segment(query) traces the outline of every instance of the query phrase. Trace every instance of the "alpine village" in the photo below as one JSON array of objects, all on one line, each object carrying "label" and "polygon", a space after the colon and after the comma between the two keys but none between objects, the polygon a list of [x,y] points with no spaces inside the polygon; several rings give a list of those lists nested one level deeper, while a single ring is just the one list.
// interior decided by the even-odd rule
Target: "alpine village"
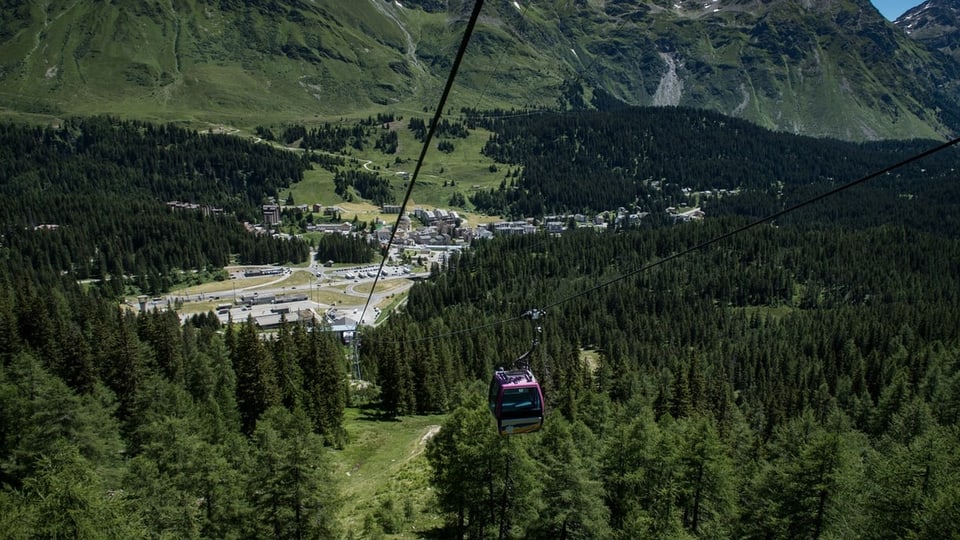
[{"label": "alpine village", "polygon": [[9,0],[0,2],[0,539],[890,539],[960,539],[960,0],[913,0],[891,16],[866,0]]}]

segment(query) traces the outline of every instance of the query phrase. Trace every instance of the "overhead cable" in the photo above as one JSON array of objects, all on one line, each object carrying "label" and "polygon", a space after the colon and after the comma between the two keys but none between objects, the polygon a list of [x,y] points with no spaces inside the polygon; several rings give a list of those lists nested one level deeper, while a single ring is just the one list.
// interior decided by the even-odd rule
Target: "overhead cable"
[{"label": "overhead cable", "polygon": [[[455,79],[483,5],[483,0],[476,0],[454,60],[440,99],[437,106],[433,119],[428,128],[423,145],[398,214],[403,215],[433,137],[437,128]],[[389,239],[385,248],[382,252],[382,258],[370,292],[364,305],[360,318],[361,323],[370,304],[389,254],[389,250],[393,243],[400,223],[399,217],[394,223]]]},{"label": "overhead cable", "polygon": [[[710,239],[691,247],[642,266],[636,269],[579,292],[542,306],[540,311],[545,311],[612,285],[638,274],[660,266],[725,240],[790,213],[867,182],[873,179],[952,147],[960,143],[960,137],[958,137],[852,181],[756,220],[733,230]],[[470,333],[516,321],[523,318],[527,314],[523,314],[459,330],[411,340],[399,341],[405,343],[428,341]]]}]

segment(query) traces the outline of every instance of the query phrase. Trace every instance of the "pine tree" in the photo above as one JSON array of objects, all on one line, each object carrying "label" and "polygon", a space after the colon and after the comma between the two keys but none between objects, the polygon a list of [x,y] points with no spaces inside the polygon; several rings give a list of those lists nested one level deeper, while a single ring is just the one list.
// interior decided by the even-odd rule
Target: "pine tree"
[{"label": "pine tree", "polygon": [[614,427],[603,452],[601,469],[607,506],[610,510],[611,525],[624,538],[648,536],[652,518],[648,507],[650,502],[647,490],[656,489],[649,478],[656,463],[655,449],[660,445],[662,434],[654,419],[651,411],[647,408],[632,418],[623,413],[618,417],[620,421]]},{"label": "pine tree", "polygon": [[124,448],[120,436],[119,424],[113,416],[116,406],[112,394],[100,385],[87,395],[79,397],[59,379],[41,366],[39,361],[28,353],[21,352],[6,366],[0,366],[0,418],[4,427],[0,432],[0,443],[3,443],[0,460],[4,463],[2,473],[4,483],[18,485],[32,475],[41,456],[51,454],[63,442],[76,450],[86,462],[99,471],[111,470],[117,467]]},{"label": "pine tree", "polygon": [[[142,538],[148,536],[148,532],[133,509],[122,490],[108,489],[88,461],[81,456],[77,448],[61,440],[36,462],[37,473],[26,480],[22,494],[15,504],[22,505],[19,511],[15,507],[10,513],[17,514],[26,522],[30,536],[54,538],[66,537],[81,538]],[[16,529],[4,529],[8,534]]]},{"label": "pine tree", "polygon": [[101,327],[104,333],[99,340],[102,346],[99,350],[100,377],[104,382],[116,395],[119,402],[119,416],[122,421],[128,419],[132,411],[136,392],[146,372],[141,359],[141,344],[135,332],[135,317],[118,310],[113,324],[106,324]]},{"label": "pine tree", "polygon": [[126,483],[151,530],[164,530],[182,537],[235,537],[241,535],[250,512],[244,486],[245,471],[241,469],[246,452],[246,443],[238,434],[206,433],[211,430],[200,415],[191,414],[185,417],[165,416],[143,427],[142,452],[130,461]]},{"label": "pine tree", "polygon": [[367,349],[377,360],[377,368],[378,382],[381,389],[381,405],[385,415],[394,416],[415,412],[417,403],[411,361],[408,355],[415,354],[415,350],[402,347],[398,341],[392,341],[403,334],[398,333],[385,335],[383,343],[373,345]]},{"label": "pine tree", "polygon": [[139,337],[144,341],[150,344],[153,351],[157,370],[173,382],[182,383],[184,379],[183,343],[180,331],[180,322],[176,312],[172,311],[164,312],[149,312],[138,317]]},{"label": "pine tree", "polygon": [[277,371],[276,377],[282,405],[291,411],[300,406],[303,383],[303,376],[301,368],[296,359],[297,353],[290,326],[284,315],[281,315],[281,326],[278,334],[272,342],[272,354]]},{"label": "pine tree", "polygon": [[847,517],[860,515],[862,502],[856,495],[856,488],[862,484],[863,473],[861,456],[867,446],[863,437],[855,432],[851,432],[839,414],[830,419],[829,430],[818,425],[810,411],[776,429],[770,449],[771,456],[749,490],[746,499],[749,503],[740,521],[744,537],[811,538],[850,536],[854,532],[851,528],[854,524]]},{"label": "pine tree", "polygon": [[431,484],[437,493],[437,501],[441,511],[452,516],[457,537],[462,539],[472,530],[476,537],[493,524],[492,517],[491,499],[493,491],[492,463],[489,451],[495,441],[495,427],[485,406],[476,397],[471,402],[454,410],[445,420],[439,431],[427,444],[426,455],[432,469]]},{"label": "pine tree", "polygon": [[227,432],[232,433],[240,431],[241,421],[237,401],[237,377],[229,357],[228,350],[222,340],[218,337],[213,337],[206,350],[210,363],[210,368],[214,375],[212,391],[210,395],[212,414],[222,422],[223,429]]},{"label": "pine tree", "polygon": [[878,446],[881,451],[869,453],[865,477],[865,514],[863,536],[867,538],[911,537],[926,538],[945,538],[944,533],[956,526],[950,520],[956,518],[958,494],[956,487],[960,482],[960,430],[955,426],[930,426],[909,438],[883,437]]},{"label": "pine tree", "polygon": [[14,309],[14,297],[12,286],[8,281],[7,276],[5,272],[0,272],[0,363],[4,364],[20,350],[21,345],[21,341]]},{"label": "pine tree", "polygon": [[713,422],[706,417],[697,416],[672,422],[670,430],[676,451],[674,468],[677,481],[677,496],[684,526],[691,534],[712,537],[729,536],[734,517],[734,487],[738,484],[734,468]]},{"label": "pine tree", "polygon": [[488,479],[490,492],[489,505],[493,522],[501,539],[525,538],[530,535],[529,526],[536,521],[541,508],[538,495],[539,484],[535,464],[529,454],[529,443],[533,437],[498,437],[491,439],[492,445],[487,449],[488,463],[484,476]]},{"label": "pine tree", "polygon": [[[590,448],[587,444],[580,445],[575,441],[571,427],[561,415],[555,415],[544,427],[541,439],[531,449],[537,468],[537,476],[541,479],[539,489],[542,508],[529,534],[529,538],[560,539],[597,538],[608,538],[613,534],[608,524],[609,512],[603,501],[603,488],[590,464],[590,456],[583,457],[581,448]],[[594,436],[585,426],[581,426],[579,434],[586,438]]]},{"label": "pine tree", "polygon": [[675,418],[683,418],[689,416],[693,411],[693,399],[686,371],[681,366],[677,366],[676,372],[674,380],[671,388],[669,413]]}]

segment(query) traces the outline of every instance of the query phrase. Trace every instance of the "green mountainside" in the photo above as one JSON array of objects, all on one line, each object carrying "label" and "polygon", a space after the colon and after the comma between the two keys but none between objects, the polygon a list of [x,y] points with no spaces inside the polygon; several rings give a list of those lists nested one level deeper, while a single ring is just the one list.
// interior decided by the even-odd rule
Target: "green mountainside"
[{"label": "green mountainside", "polygon": [[[408,174],[464,29],[467,0],[374,0],[91,2],[2,0],[0,4],[0,201],[0,336],[0,535],[4,538],[603,538],[957,538],[960,485],[960,150],[927,153],[935,138],[960,131],[955,60],[881,19],[867,0],[650,1],[568,0],[488,2],[413,199],[417,204],[446,205],[488,217],[566,219],[562,233],[499,234],[444,253],[408,290],[315,278],[311,254],[345,272],[382,247],[355,237],[301,235],[307,223],[350,222],[356,232],[374,231],[368,215],[347,208],[396,202],[413,182]],[[349,345],[325,323],[301,327],[278,306],[279,329],[265,338],[250,311],[223,321],[211,310],[239,286],[264,299],[266,288],[305,291],[318,310],[349,311],[343,295],[367,290],[379,324],[358,326]],[[500,438],[488,405],[489,376],[523,354],[543,391],[544,423],[540,432]],[[227,265],[298,266],[284,281],[233,281]],[[251,232],[267,201],[284,201],[283,223],[264,234]],[[138,310],[117,299],[143,296],[154,307]],[[199,308],[185,308],[181,297],[207,294]],[[299,209],[317,202],[335,216]],[[610,227],[583,226],[600,213]],[[533,307],[534,323],[518,315]]]},{"label": "green mountainside", "polygon": [[[450,106],[471,108],[604,107],[615,101],[635,105],[678,105],[710,109],[781,131],[854,140],[943,136],[960,130],[957,82],[960,69],[954,59],[935,53],[884,19],[867,0],[795,2],[791,1],[579,0],[487,3],[457,79]],[[0,108],[7,114],[38,113],[47,116],[100,113],[151,119],[229,123],[240,126],[376,113],[385,110],[417,112],[434,107],[460,41],[471,4],[467,2],[357,0],[348,2],[166,0],[137,3],[55,2],[7,2],[0,10]]]},{"label": "green mountainside", "polygon": [[131,5],[53,2],[45,9],[27,3],[4,13],[2,85],[5,104],[11,108],[52,114],[105,112],[176,119],[184,118],[291,117],[353,109],[409,93],[412,78],[392,70],[391,64],[401,65],[404,38],[396,24],[380,15],[369,2],[352,3],[347,11],[334,2],[328,7],[267,3],[189,2],[150,2]]},{"label": "green mountainside", "polygon": [[902,14],[894,23],[901,28],[912,38],[922,43],[931,49],[951,55],[956,59],[960,59],[960,13],[960,4],[954,0],[929,0]]}]

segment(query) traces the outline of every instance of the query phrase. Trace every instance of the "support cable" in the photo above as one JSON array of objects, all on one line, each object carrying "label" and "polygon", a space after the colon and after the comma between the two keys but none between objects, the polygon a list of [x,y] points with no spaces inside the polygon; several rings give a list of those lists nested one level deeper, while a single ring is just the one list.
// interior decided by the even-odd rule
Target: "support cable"
[{"label": "support cable", "polygon": [[720,235],[684,250],[670,255],[588,289],[561,299],[545,306],[544,310],[554,307],[626,279],[640,273],[662,265],[673,260],[697,251],[795,211],[847,190],[906,165],[922,159],[960,143],[960,137],[952,140],[857,179],[749,223],[734,230]]},{"label": "support cable", "polygon": [[[402,216],[408,203],[431,142],[437,128],[458,71],[483,6],[483,0],[476,0],[453,63],[432,121],[427,131],[423,145],[398,214]],[[372,299],[397,232],[400,221],[398,217],[393,226],[386,246],[382,251],[382,258],[370,292],[360,316],[359,326],[362,322]]]},{"label": "support cable", "polygon": [[[733,230],[707,240],[699,244],[649,263],[631,271],[574,294],[545,305],[539,310],[541,314],[547,310],[615,284],[635,275],[642,273],[710,246],[805,207],[811,205],[900,168],[960,144],[960,136],[934,147],[830,190],[758,219]],[[403,340],[395,343],[413,343],[433,340],[476,332],[481,330],[506,324],[529,316],[529,311],[521,315],[463,329],[412,340]]]}]

